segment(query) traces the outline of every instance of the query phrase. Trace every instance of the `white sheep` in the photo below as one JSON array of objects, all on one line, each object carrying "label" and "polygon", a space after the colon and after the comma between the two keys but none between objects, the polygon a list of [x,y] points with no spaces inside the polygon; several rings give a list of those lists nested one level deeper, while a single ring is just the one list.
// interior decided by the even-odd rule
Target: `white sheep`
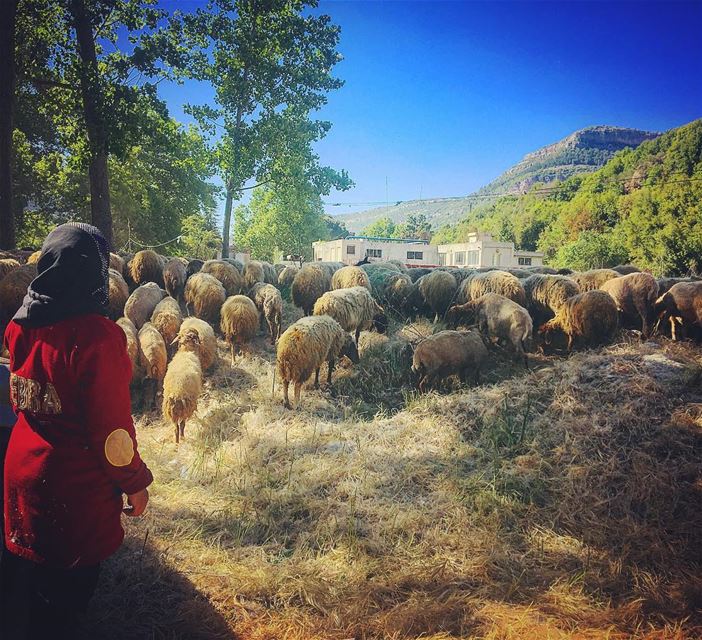
[{"label": "white sheep", "polygon": [[228,298],[222,306],[220,328],[227,342],[230,346],[232,367],[234,365],[236,351],[241,349],[244,344],[254,338],[259,325],[259,312],[251,299],[243,295],[235,295]]},{"label": "white sheep", "polygon": [[[199,357],[203,372],[209,369],[217,362],[217,340],[212,326],[208,323],[198,318],[191,317],[185,319],[182,323],[174,344],[178,346],[178,350],[189,350],[195,353]],[[198,338],[194,341],[193,336]]]},{"label": "white sheep", "polygon": [[166,345],[159,331],[150,322],[146,322],[139,331],[138,336],[141,366],[144,373],[144,405],[148,408],[155,407],[157,394],[165,375],[167,366],[167,352]]},{"label": "white sheep", "polygon": [[[196,333],[189,333],[184,339],[181,345],[182,350],[178,351],[169,365],[163,383],[163,391],[162,414],[175,426],[175,439],[177,444],[184,436],[186,421],[193,415],[197,408],[198,399],[202,391],[203,384],[201,363],[195,352],[199,346],[199,339]],[[197,342],[197,344],[186,345],[188,342]]]},{"label": "white sheep", "polygon": [[318,316],[328,315],[336,320],[344,330],[355,334],[355,341],[357,345],[360,332],[373,327],[380,333],[384,332],[387,326],[387,321],[382,307],[377,304],[367,288],[359,286],[341,289],[326,292],[317,300],[314,306],[313,315]]}]

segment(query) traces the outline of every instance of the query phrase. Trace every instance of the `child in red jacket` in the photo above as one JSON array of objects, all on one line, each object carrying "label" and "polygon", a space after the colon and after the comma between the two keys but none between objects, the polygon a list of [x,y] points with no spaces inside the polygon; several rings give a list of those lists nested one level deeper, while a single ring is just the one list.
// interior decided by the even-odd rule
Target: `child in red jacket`
[{"label": "child in red jacket", "polygon": [[132,418],[129,391],[131,368],[122,329],[104,316],[107,303],[109,252],[104,238],[94,226],[72,223],[55,228],[45,241],[38,264],[38,277],[31,283],[23,305],[5,331],[5,344],[10,354],[10,387],[12,403],[18,417],[9,442],[5,463],[5,543],[9,552],[2,564],[3,638],[70,637],[79,613],[85,609],[96,585],[100,562],[120,548],[124,534],[120,521],[125,493],[129,506],[123,511],[138,517],[146,507],[152,475],[139,456]]}]

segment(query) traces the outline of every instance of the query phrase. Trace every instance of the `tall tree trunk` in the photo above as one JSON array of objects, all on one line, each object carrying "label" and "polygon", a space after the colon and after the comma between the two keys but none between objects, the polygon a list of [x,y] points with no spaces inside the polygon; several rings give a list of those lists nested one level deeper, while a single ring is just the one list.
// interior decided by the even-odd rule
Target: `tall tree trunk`
[{"label": "tall tree trunk", "polygon": [[13,248],[15,244],[15,231],[12,207],[12,167],[11,163],[15,80],[14,34],[17,5],[17,0],[2,0],[0,14],[0,248],[5,249]]},{"label": "tall tree trunk", "polygon": [[113,242],[112,229],[112,217],[110,204],[108,170],[107,135],[103,105],[104,97],[100,83],[92,25],[83,0],[71,0],[70,6],[77,38],[78,49],[81,60],[80,79],[84,115],[90,150],[89,165],[89,175],[91,199],[91,222],[101,230],[111,247]]},{"label": "tall tree trunk", "polygon": [[233,192],[231,182],[227,182],[226,195],[222,240],[222,258],[229,258],[230,233],[231,219],[233,201]]}]

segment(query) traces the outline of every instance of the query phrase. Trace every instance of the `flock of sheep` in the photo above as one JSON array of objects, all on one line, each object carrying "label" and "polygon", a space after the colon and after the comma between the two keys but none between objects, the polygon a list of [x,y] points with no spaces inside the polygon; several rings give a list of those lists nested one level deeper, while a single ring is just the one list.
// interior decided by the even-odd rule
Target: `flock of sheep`
[{"label": "flock of sheep", "polygon": [[[674,340],[688,333],[698,338],[702,324],[702,280],[676,278],[658,279],[629,265],[576,273],[541,267],[522,269],[407,268],[399,262],[363,263],[351,266],[330,262],[315,262],[297,266],[230,259],[204,261],[167,258],[147,249],[127,257],[111,254],[109,278],[109,315],[124,330],[133,370],[133,383],[142,385],[146,406],[155,406],[157,394],[162,387],[162,414],[174,425],[176,442],[184,435],[185,422],[194,414],[203,386],[203,376],[217,361],[217,331],[229,345],[232,359],[266,326],[272,344],[277,344],[276,370],[282,382],[285,407],[290,408],[289,387],[293,383],[295,404],[299,404],[301,387],[314,374],[317,387],[321,365],[327,362],[329,385],[336,361],[345,356],[357,364],[359,339],[362,331],[387,332],[389,315],[400,319],[433,318],[449,327],[412,344],[412,368],[422,392],[452,374],[477,379],[493,343],[503,344],[528,368],[527,354],[538,340],[544,349],[564,335],[568,351],[578,344],[589,347],[610,341],[619,326],[638,327],[645,338],[657,330],[670,332]],[[12,252],[0,255],[0,327],[2,331],[20,305],[28,285],[35,276],[39,253]],[[282,332],[283,297],[289,297],[306,315]]]}]

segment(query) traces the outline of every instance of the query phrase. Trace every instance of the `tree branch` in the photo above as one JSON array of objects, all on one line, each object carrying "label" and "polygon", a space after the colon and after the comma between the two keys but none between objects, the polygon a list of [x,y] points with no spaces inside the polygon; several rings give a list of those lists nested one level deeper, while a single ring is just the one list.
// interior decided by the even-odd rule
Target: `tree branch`
[{"label": "tree branch", "polygon": [[54,87],[59,88],[74,90],[76,87],[67,83],[46,78],[23,78],[36,86],[40,88]]}]

